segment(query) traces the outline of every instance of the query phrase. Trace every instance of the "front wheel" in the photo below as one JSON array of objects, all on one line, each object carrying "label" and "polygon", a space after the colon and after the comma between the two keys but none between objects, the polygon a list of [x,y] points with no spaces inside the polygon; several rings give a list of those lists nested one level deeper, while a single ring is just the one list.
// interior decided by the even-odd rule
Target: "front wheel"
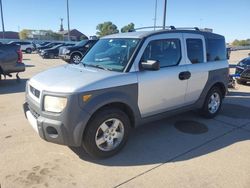
[{"label": "front wheel", "polygon": [[83,57],[79,54],[73,54],[71,57],[71,62],[75,64],[79,64],[82,58]]},{"label": "front wheel", "polygon": [[219,112],[221,108],[222,102],[222,94],[221,90],[217,87],[213,87],[208,93],[205,100],[203,107],[201,110],[202,115],[207,118],[214,118]]},{"label": "front wheel", "polygon": [[90,121],[84,133],[83,142],[83,146],[86,152],[92,156],[98,158],[103,158],[110,157],[114,155],[122,149],[126,142],[128,138],[130,127],[130,122],[128,116],[122,111],[116,108],[109,108],[111,109],[106,108],[98,112]]}]

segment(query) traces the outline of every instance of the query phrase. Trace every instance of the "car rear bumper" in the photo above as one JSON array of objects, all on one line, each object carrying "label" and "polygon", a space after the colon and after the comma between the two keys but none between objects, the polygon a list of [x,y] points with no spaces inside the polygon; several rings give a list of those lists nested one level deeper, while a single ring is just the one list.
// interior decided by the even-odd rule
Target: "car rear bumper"
[{"label": "car rear bumper", "polygon": [[4,71],[5,74],[15,73],[24,72],[25,70],[25,64],[23,63],[17,63],[13,66],[7,68],[9,69],[5,70]]}]

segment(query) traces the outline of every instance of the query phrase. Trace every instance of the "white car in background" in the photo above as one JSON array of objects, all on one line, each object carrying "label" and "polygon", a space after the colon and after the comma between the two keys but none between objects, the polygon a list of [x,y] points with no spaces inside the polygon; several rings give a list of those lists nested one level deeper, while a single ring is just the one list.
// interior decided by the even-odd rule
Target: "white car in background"
[{"label": "white car in background", "polygon": [[8,44],[14,44],[19,45],[21,46],[21,50],[24,52],[25,52],[29,54],[36,49],[36,45],[32,42],[24,41],[13,41]]}]

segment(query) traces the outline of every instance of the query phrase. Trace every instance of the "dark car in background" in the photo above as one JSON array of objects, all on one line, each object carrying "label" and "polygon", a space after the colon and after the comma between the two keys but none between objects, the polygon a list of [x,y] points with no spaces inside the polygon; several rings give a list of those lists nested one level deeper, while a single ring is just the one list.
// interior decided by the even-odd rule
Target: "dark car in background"
[{"label": "dark car in background", "polygon": [[232,49],[229,47],[226,48],[227,52],[227,59],[230,59],[230,57]]},{"label": "dark car in background", "polygon": [[76,44],[75,46],[62,48],[59,52],[59,57],[68,63],[71,63],[78,64],[81,60],[85,54],[97,41],[98,40],[83,40]]},{"label": "dark car in background", "polygon": [[52,59],[58,57],[59,53],[59,49],[62,47],[67,47],[76,45],[73,43],[66,43],[64,44],[59,44],[51,48],[42,50],[40,54],[43,58],[47,58]]},{"label": "dark car in background", "polygon": [[37,52],[40,53],[41,53],[42,50],[48,49],[60,44],[64,44],[61,42],[53,42],[51,43],[47,43],[49,44],[39,47],[37,47]]},{"label": "dark car in background", "polygon": [[42,47],[52,42],[43,42],[39,44],[37,44],[37,47]]},{"label": "dark car in background", "polygon": [[23,62],[22,64],[22,52],[20,48],[20,45],[12,44],[0,44],[0,81],[2,74],[5,78],[7,76],[12,77],[11,73],[17,73],[17,78],[19,79],[18,73],[21,72],[25,71],[25,66]]},{"label": "dark car in background", "polygon": [[250,57],[248,57],[242,60],[237,64],[235,73],[237,76],[237,78],[236,79],[238,84],[247,84],[245,83],[250,82]]}]

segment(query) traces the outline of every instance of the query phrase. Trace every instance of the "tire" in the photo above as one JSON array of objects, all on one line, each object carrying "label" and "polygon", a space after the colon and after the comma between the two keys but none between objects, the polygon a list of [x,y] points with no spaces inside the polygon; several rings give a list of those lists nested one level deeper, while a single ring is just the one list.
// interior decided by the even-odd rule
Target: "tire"
[{"label": "tire", "polygon": [[[98,158],[105,158],[110,157],[114,155],[120,151],[125,145],[127,141],[130,130],[130,121],[127,115],[122,111],[116,108],[105,108],[93,116],[88,124],[84,133],[83,140],[83,147],[86,152],[93,157]],[[99,139],[99,144],[98,142]]]},{"label": "tire", "polygon": [[71,55],[71,60],[70,61],[75,64],[79,64],[82,58],[82,57],[79,53],[75,53]]},{"label": "tire", "polygon": [[240,84],[244,85],[248,82],[244,81],[240,80],[242,79],[238,79],[236,80],[238,84]]},{"label": "tire", "polygon": [[25,51],[26,53],[31,54],[32,53],[32,49],[31,48],[27,48]]},{"label": "tire", "polygon": [[211,119],[215,117],[219,112],[221,108],[222,102],[222,94],[221,90],[217,87],[212,87],[214,88],[210,89],[207,95],[203,106],[201,110],[201,114],[206,118]]}]

